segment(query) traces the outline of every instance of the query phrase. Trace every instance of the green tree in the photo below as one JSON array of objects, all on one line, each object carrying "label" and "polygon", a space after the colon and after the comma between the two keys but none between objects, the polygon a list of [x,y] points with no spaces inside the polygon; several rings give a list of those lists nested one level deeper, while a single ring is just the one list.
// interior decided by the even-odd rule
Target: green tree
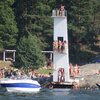
[{"label": "green tree", "polygon": [[28,38],[24,37],[21,38],[18,46],[17,47],[16,51],[17,50],[16,56],[17,54],[15,65],[18,67],[27,67],[25,68],[29,67],[34,68],[38,68],[43,65],[44,65],[44,62],[45,58],[41,51],[42,51],[44,47],[40,40],[40,39],[35,36],[29,35]]},{"label": "green tree", "polygon": [[4,0],[0,1],[0,48],[9,49],[10,49],[14,48],[16,44],[17,32],[18,32],[17,25],[15,19],[13,8],[11,6],[13,5],[14,1],[15,0]]},{"label": "green tree", "polygon": [[87,47],[84,49],[87,49],[92,50],[91,45],[94,44],[96,36],[96,32],[99,31],[99,10],[98,10],[100,6],[99,5],[99,0],[39,0],[16,0],[15,5],[16,18],[17,20],[19,31],[18,38],[18,42],[20,42],[20,38],[24,37],[23,36],[27,37],[31,34],[36,36],[42,41],[42,45],[43,44],[47,43],[49,45],[44,49],[48,50],[52,49],[47,47],[50,46],[52,47],[53,27],[53,20],[50,18],[52,10],[53,9],[59,6],[61,5],[59,4],[64,4],[67,11],[68,22],[68,26],[69,44],[69,50],[70,58],[74,60],[76,62],[80,61],[80,57],[84,55],[85,54],[87,59],[89,54],[82,50],[82,47]]},{"label": "green tree", "polygon": [[92,29],[94,30],[96,31],[94,32],[99,34],[100,32],[100,0],[94,0],[94,11],[93,16],[94,18],[93,25]]},{"label": "green tree", "polygon": [[[17,51],[19,53],[15,54],[17,55],[16,65],[20,67],[21,66],[28,67],[33,66],[40,67],[38,66],[43,65],[43,56],[41,56],[41,51],[44,50],[39,47],[46,45],[45,46],[46,48],[47,44],[52,43],[51,39],[47,39],[52,37],[52,22],[50,17],[51,15],[51,9],[48,3],[48,0],[44,1],[44,0],[39,1],[35,0],[16,0],[15,5],[14,3],[15,7],[16,17],[18,25],[19,30],[18,39],[17,44],[18,42]],[[26,53],[26,49],[29,49],[30,47],[31,51],[29,50],[27,50],[27,55],[25,55]],[[32,37],[31,40],[29,39],[31,34]],[[38,43],[39,39],[41,42],[41,44]],[[50,3],[50,5],[52,5],[51,1],[49,1]],[[28,42],[31,41],[31,44]],[[28,44],[28,48],[26,47]],[[25,52],[25,54],[23,53],[21,52]],[[32,43],[33,41],[33,45]],[[49,41],[51,42],[48,42]],[[24,45],[26,46],[23,46]],[[23,48],[24,47],[26,48]],[[21,63],[18,63],[19,62]]]},{"label": "green tree", "polygon": [[18,23],[19,31],[19,37],[17,38],[20,38],[24,36],[28,36],[30,34],[38,36],[42,41],[44,43],[48,43],[47,47],[48,45],[48,47],[51,46],[52,42],[51,44],[52,40],[53,30],[51,15],[52,10],[51,5],[53,6],[53,2],[54,2],[53,0],[47,1],[49,0],[43,0],[39,1],[35,0],[16,0],[16,4],[15,2],[16,8],[16,18]]},{"label": "green tree", "polygon": [[[94,0],[63,0],[63,4],[64,3],[67,10],[68,16],[67,15],[68,19],[68,31],[69,35],[68,33],[69,37],[69,52],[71,61],[73,60],[71,59],[75,59],[73,61],[77,62],[80,61],[81,61],[80,58],[83,52],[81,48],[84,46],[89,47],[87,48],[91,50],[91,49],[89,44],[93,44],[93,42],[91,42],[91,40],[87,38],[87,33],[88,35],[88,37],[95,36],[95,34],[92,29],[92,25],[94,17],[93,14],[95,6],[94,5],[96,1]],[[91,34],[92,32],[92,36]],[[85,46],[83,45],[85,44]],[[92,39],[93,41],[93,38]]]}]

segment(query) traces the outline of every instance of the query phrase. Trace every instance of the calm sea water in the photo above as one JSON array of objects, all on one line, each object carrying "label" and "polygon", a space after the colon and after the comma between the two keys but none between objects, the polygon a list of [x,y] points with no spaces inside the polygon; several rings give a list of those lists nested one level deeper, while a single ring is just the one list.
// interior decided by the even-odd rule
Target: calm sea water
[{"label": "calm sea water", "polygon": [[100,90],[74,90],[62,89],[64,90],[60,89],[51,89],[53,90],[47,89],[42,89],[40,92],[31,94],[16,93],[12,93],[4,92],[0,90],[0,100],[100,100]]}]

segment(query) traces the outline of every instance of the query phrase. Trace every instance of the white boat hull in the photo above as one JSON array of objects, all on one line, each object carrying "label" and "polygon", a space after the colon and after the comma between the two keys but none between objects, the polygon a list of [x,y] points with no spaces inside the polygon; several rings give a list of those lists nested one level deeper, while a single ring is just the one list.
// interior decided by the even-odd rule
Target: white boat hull
[{"label": "white boat hull", "polygon": [[41,88],[40,84],[36,81],[34,80],[28,79],[24,79],[20,80],[22,79],[18,80],[7,79],[5,80],[6,79],[0,81],[1,88],[2,87],[7,88],[5,89],[9,92],[29,92],[27,93],[35,92],[39,92]]},{"label": "white boat hull", "polygon": [[13,87],[15,88],[12,87],[11,88],[7,88],[5,89],[9,92],[20,92],[25,93],[26,91],[26,93],[39,92],[40,90],[40,88],[32,88],[34,89],[26,88],[17,88]]}]

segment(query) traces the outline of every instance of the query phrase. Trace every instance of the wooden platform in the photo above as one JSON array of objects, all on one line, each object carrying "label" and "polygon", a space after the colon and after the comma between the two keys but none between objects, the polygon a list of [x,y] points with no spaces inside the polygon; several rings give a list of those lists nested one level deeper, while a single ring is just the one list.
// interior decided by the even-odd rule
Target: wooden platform
[{"label": "wooden platform", "polygon": [[69,82],[59,83],[61,82],[52,82],[48,84],[44,87],[49,88],[54,88],[52,89],[58,88],[56,89],[60,88],[58,89],[62,88],[64,89],[67,88],[73,88],[73,84]]}]

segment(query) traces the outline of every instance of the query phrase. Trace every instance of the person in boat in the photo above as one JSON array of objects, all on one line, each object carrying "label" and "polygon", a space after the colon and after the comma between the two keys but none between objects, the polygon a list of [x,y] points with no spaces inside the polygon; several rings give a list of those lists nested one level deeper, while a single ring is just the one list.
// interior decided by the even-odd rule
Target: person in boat
[{"label": "person in boat", "polygon": [[20,77],[21,79],[25,79],[30,78],[24,73],[26,72],[22,72]]},{"label": "person in boat", "polygon": [[13,71],[9,69],[10,70],[5,71],[5,72],[4,75],[5,73],[5,78],[11,78],[13,75]]}]

